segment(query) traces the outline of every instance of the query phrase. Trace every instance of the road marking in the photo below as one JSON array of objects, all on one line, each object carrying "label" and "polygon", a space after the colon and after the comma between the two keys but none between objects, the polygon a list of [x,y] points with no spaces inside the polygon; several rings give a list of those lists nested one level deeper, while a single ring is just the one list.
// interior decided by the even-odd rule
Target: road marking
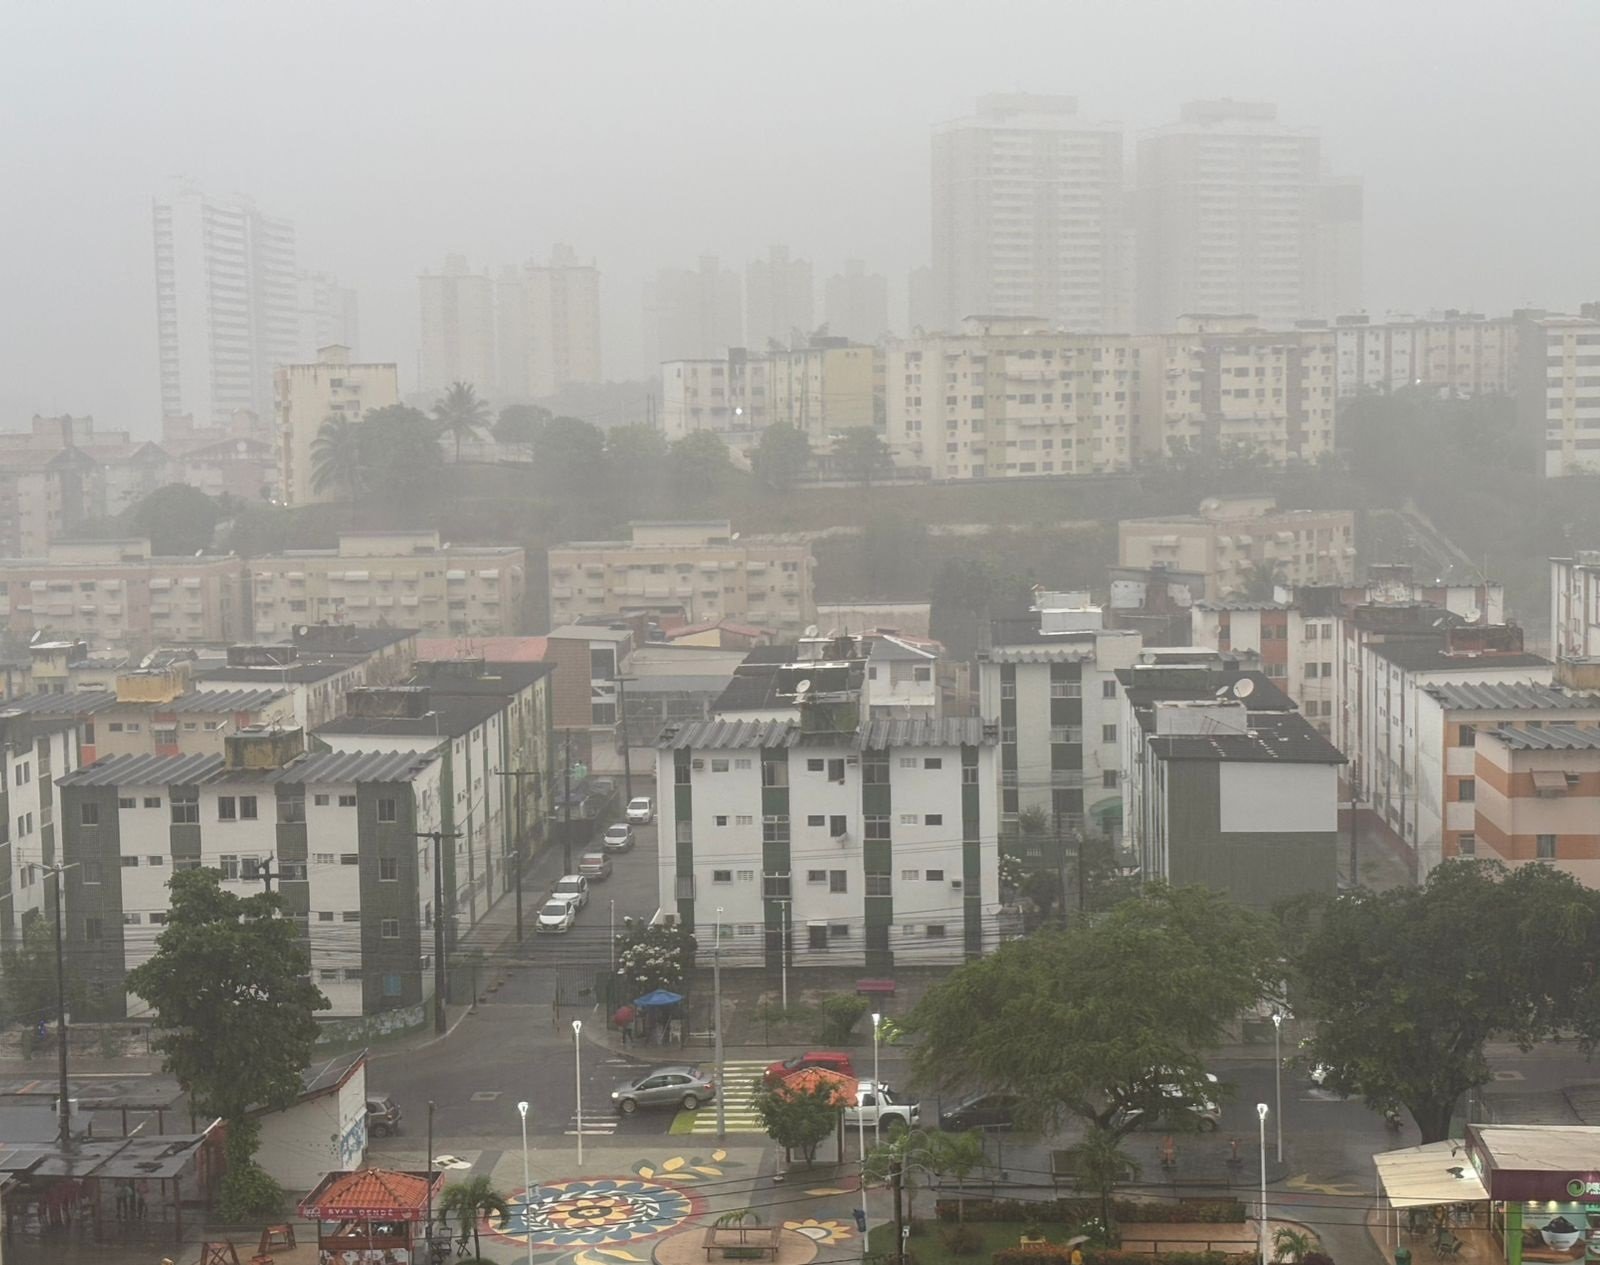
[{"label": "road marking", "polygon": [[[728,1132],[766,1133],[766,1129],[755,1103],[763,1073],[768,1064],[759,1060],[725,1061],[723,1082],[719,1089],[723,1102],[722,1114]],[[679,1111],[671,1130],[675,1134],[714,1135],[718,1132],[718,1110],[715,1102],[701,1106],[695,1112]]]},{"label": "road marking", "polygon": [[1342,1196],[1361,1196],[1368,1193],[1365,1187],[1348,1183],[1332,1182],[1322,1183],[1310,1181],[1309,1174],[1302,1174],[1288,1179],[1284,1183],[1284,1188],[1298,1192]]},{"label": "road marking", "polygon": [[580,1117],[575,1114],[568,1122],[569,1127],[563,1131],[568,1136],[582,1136],[607,1135],[614,1133],[619,1125],[617,1119],[611,1115],[599,1116],[591,1114]]},{"label": "road marking", "polygon": [[477,1091],[472,1094],[470,1100],[474,1102],[492,1102],[498,1099],[501,1095],[502,1091]]}]

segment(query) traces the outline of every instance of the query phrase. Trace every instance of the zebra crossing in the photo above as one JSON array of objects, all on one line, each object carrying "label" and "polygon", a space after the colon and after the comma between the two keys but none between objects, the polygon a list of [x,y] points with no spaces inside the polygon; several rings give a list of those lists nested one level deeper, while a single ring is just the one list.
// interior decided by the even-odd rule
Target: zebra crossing
[{"label": "zebra crossing", "polygon": [[609,1135],[617,1132],[618,1120],[614,1113],[607,1112],[585,1111],[581,1117],[576,1113],[570,1118],[564,1133],[569,1136],[586,1136]]},{"label": "zebra crossing", "polygon": [[[722,1079],[718,1087],[722,1100],[726,1128],[728,1132],[765,1133],[765,1127],[754,1103],[767,1062],[760,1060],[725,1060]],[[672,1130],[673,1134],[717,1135],[718,1108],[714,1102],[702,1106],[693,1112],[679,1112]]]}]

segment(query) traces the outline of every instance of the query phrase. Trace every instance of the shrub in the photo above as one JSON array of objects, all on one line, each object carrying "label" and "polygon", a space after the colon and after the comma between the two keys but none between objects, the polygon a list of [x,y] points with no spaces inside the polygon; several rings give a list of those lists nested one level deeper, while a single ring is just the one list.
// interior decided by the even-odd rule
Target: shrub
[{"label": "shrub", "polygon": [[223,1176],[220,1186],[219,1211],[224,1221],[235,1224],[250,1222],[277,1215],[284,1203],[285,1195],[281,1186],[256,1164],[251,1162],[232,1166]]},{"label": "shrub", "polygon": [[847,1040],[855,1026],[868,1011],[870,1003],[866,998],[855,995],[842,993],[825,996],[816,1004],[815,1011],[819,1020],[818,1041],[825,1044],[840,1044]]},{"label": "shrub", "polygon": [[969,1255],[977,1251],[981,1243],[981,1237],[976,1230],[963,1224],[951,1224],[940,1227],[940,1239],[945,1249],[949,1254],[957,1256]]},{"label": "shrub", "polygon": [[[943,1221],[967,1220],[977,1222],[1038,1220],[1042,1223],[1077,1225],[1098,1217],[1100,1212],[1098,1201],[1091,1199],[1060,1199],[1045,1201],[1032,1201],[1009,1199],[969,1199],[965,1201],[965,1217],[960,1219],[957,1200],[937,1199],[935,1207],[936,1216]],[[1116,1222],[1196,1224],[1242,1224],[1246,1219],[1246,1208],[1239,1200],[1221,1198],[1170,1201],[1118,1199],[1112,1201],[1112,1216]]]},{"label": "shrub", "polygon": [[1057,1244],[1046,1244],[1027,1247],[1012,1247],[1000,1249],[992,1254],[991,1265],[1071,1265],[1071,1250]]},{"label": "shrub", "polygon": [[1332,1258],[1327,1254],[1321,1251],[1312,1251],[1307,1253],[1301,1258],[1300,1265],[1334,1265]]}]

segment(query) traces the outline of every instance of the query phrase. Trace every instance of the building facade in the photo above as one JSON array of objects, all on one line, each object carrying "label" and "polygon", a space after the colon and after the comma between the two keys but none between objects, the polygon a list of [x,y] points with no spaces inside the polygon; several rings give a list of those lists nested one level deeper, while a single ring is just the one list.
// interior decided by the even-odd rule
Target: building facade
[{"label": "building facade", "polygon": [[1578,660],[1600,658],[1600,551],[1579,551],[1571,558],[1550,558],[1551,572],[1551,653],[1553,658]]},{"label": "building facade", "polygon": [[770,422],[770,390],[772,363],[766,356],[752,356],[742,347],[731,347],[721,357],[665,361],[660,366],[662,383],[661,430],[669,444],[699,431],[709,431],[722,437],[734,450],[749,453],[759,440],[760,433]]},{"label": "building facade", "polygon": [[359,344],[358,300],[354,289],[340,284],[336,276],[325,272],[301,271],[297,278],[298,331],[296,361],[303,362],[316,358],[321,348],[334,345],[346,347],[353,355]]},{"label": "building facade", "polygon": [[1536,314],[1522,321],[1519,332],[1518,412],[1530,433],[1540,436],[1540,470],[1546,478],[1600,471],[1600,305],[1585,305],[1581,317]]},{"label": "building facade", "polygon": [[969,316],[1030,317],[1074,331],[1128,330],[1129,264],[1123,164],[1124,139],[1121,124],[1094,121],[1079,115],[1076,98],[1016,93],[981,96],[975,114],[936,126],[932,140],[932,263],[939,291],[939,325],[928,327],[954,331]]},{"label": "building facade", "polygon": [[875,345],[890,333],[887,278],[880,274],[868,273],[862,260],[846,260],[842,272],[828,278],[824,287],[824,322],[830,336],[843,338],[855,343]]},{"label": "building facade", "polygon": [[1513,867],[1529,863],[1553,865],[1589,887],[1600,886],[1600,741],[1600,727],[1592,723],[1545,723],[1514,727],[1501,725],[1481,733],[1472,752],[1477,798],[1472,805],[1474,854]]},{"label": "building facade", "polygon": [[318,486],[315,453],[316,440],[324,424],[332,417],[356,424],[370,411],[399,403],[398,370],[393,363],[352,363],[348,346],[326,345],[318,349],[315,363],[280,364],[275,371],[275,411],[280,484],[285,504],[294,506],[352,497],[354,491],[331,482]]},{"label": "building facade", "polygon": [[0,944],[15,945],[28,919],[54,916],[48,907],[56,892],[51,881],[35,867],[61,863],[60,834],[55,779],[79,767],[79,722],[75,716],[21,714],[0,703]]},{"label": "building facade", "polygon": [[716,256],[701,256],[695,269],[661,269],[646,287],[643,300],[643,325],[645,337],[645,364],[652,369],[663,362],[724,357],[729,348],[745,346],[740,280],[736,274],[723,268]]},{"label": "building facade", "polygon": [[1514,318],[1486,318],[1479,314],[1449,311],[1436,318],[1371,321],[1365,315],[1339,315],[1333,328],[1337,351],[1337,394],[1342,399],[1365,393],[1387,394],[1406,388],[1427,387],[1449,398],[1469,398],[1487,395],[1513,395],[1517,384],[1519,322]]},{"label": "building facade", "polygon": [[766,349],[770,344],[787,345],[795,340],[809,338],[815,327],[815,297],[812,264],[806,260],[792,258],[788,246],[772,245],[766,259],[751,260],[745,270],[745,342],[754,349]]},{"label": "building facade", "polygon": [[450,254],[439,273],[427,272],[418,277],[421,329],[418,389],[424,393],[443,392],[455,381],[467,382],[485,395],[496,382],[495,282],[488,275],[471,272],[463,255]]},{"label": "building facade", "polygon": [[1191,609],[1191,644],[1217,651],[1221,655],[1244,655],[1293,700],[1300,711],[1324,738],[1333,736],[1338,699],[1336,617],[1332,611],[1309,612],[1289,602],[1236,599],[1196,602]]},{"label": "building facade", "polygon": [[601,362],[600,273],[594,262],[580,262],[570,246],[556,245],[547,263],[527,262],[522,276],[526,295],[524,306],[527,378],[520,394],[537,398],[552,396],[571,383],[591,384],[603,381]]},{"label": "building facade", "polygon": [[264,417],[271,409],[274,365],[294,360],[299,355],[295,230],[291,221],[262,214],[246,197],[212,199],[189,187],[178,187],[152,205],[162,414],[188,414],[212,424],[223,424],[235,409],[249,409]]}]

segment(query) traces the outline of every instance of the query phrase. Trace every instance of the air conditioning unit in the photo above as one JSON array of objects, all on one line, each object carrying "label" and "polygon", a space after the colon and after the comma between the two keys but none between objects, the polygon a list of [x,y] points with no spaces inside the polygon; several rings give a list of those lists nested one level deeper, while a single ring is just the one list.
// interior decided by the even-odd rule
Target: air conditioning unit
[{"label": "air conditioning unit", "polygon": [[691,765],[692,769],[697,770],[704,770],[704,760],[700,758],[696,758],[692,760]]},{"label": "air conditioning unit", "polygon": [[834,842],[842,847],[848,846],[850,842],[850,833],[847,831],[832,837]]},{"label": "air conditioning unit", "polygon": [[850,755],[846,757],[846,763],[849,765],[860,765],[860,757],[857,755]]},{"label": "air conditioning unit", "polygon": [[961,889],[963,886],[963,880],[957,879],[950,881],[950,887],[953,889]]}]

